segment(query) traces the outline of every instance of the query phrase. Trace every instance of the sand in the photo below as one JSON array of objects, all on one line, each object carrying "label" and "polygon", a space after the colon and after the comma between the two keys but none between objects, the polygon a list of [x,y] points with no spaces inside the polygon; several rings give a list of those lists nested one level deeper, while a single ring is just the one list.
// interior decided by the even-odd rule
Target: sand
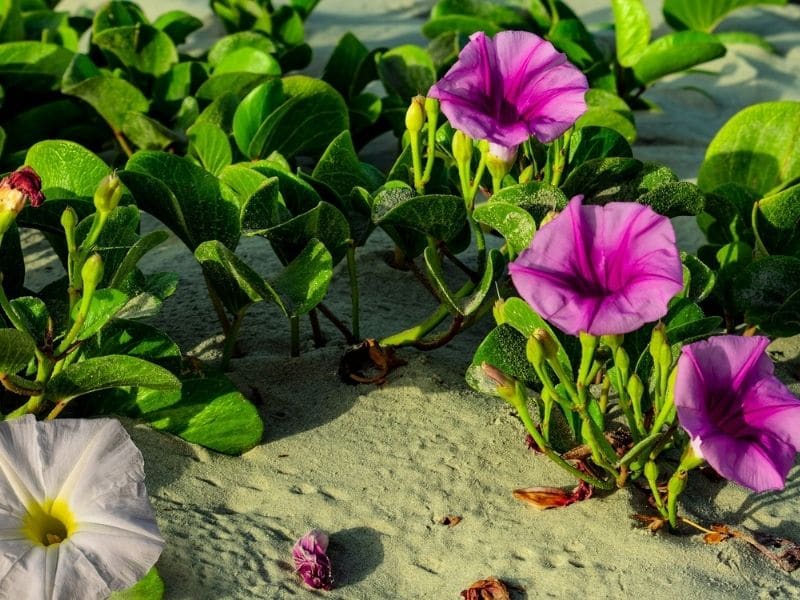
[{"label": "sand", "polygon": [[[473,351],[490,325],[489,320],[433,354],[402,351],[409,364],[391,375],[386,385],[353,387],[340,382],[335,373],[343,346],[335,331],[324,323],[329,346],[315,350],[304,322],[302,356],[288,358],[288,326],[273,305],[255,306],[245,321],[242,338],[243,357],[234,360],[232,377],[242,392],[260,400],[266,425],[264,443],[239,458],[221,456],[132,422],[125,422],[145,457],[148,488],[167,547],[158,563],[170,599],[266,599],[326,597],[340,599],[453,599],[474,580],[493,575],[521,588],[514,598],[800,598],[798,576],[783,573],[738,541],[708,547],[696,536],[652,535],[634,525],[628,515],[645,510],[643,494],[632,488],[559,510],[539,512],[511,498],[512,489],[536,485],[570,485],[569,476],[525,447],[523,428],[507,405],[469,390],[462,377]],[[664,112],[637,114],[640,139],[635,148],[637,157],[664,161],[685,178],[695,177],[708,141],[729,116],[753,102],[800,97],[800,6],[744,12],[723,27],[759,31],[781,51],[774,56],[752,47],[736,46],[725,57],[702,68],[716,75],[698,73],[675,76],[646,93]],[[703,522],[719,521],[799,539],[800,479],[794,471],[784,492],[755,496],[735,486],[693,476],[684,501],[686,513]],[[423,41],[418,31],[429,2],[349,0],[323,0],[308,24],[308,41],[324,56],[346,28],[353,31],[371,47]],[[218,328],[192,256],[173,239],[148,258],[149,269],[169,267],[181,273],[181,286],[157,319],[190,354],[211,362],[220,356]],[[359,255],[363,294],[364,333],[374,338],[411,324],[431,311],[430,299],[405,274],[389,269],[383,259],[391,244],[378,234]],[[337,588],[327,593],[308,591],[291,570],[291,546],[311,527],[329,531]],[[244,240],[240,252],[264,275],[277,267],[263,240]],[[569,3],[594,24],[611,20],[604,0],[581,0]],[[342,268],[327,303],[344,318],[348,315],[349,299]],[[685,220],[678,224],[682,244],[689,249],[698,245],[697,231]],[[779,346],[781,360],[796,361],[800,353],[795,339]],[[368,149],[375,157],[392,151],[387,140]],[[438,523],[449,514],[463,519],[453,528]],[[316,58],[311,71],[318,74],[325,59]],[[652,15],[661,2],[650,1]]]}]

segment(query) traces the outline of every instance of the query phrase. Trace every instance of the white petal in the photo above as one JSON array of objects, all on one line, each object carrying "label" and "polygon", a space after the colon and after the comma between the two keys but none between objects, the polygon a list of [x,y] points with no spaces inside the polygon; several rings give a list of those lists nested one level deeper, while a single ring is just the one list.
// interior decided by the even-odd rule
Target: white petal
[{"label": "white petal", "polygon": [[109,587],[92,562],[73,542],[71,538],[58,545],[58,562],[52,596],[47,600],[99,600],[107,598],[113,590]]},{"label": "white petal", "polygon": [[27,549],[20,547],[19,552],[0,576],[0,599],[18,600],[23,597],[20,591],[24,591],[24,599],[29,600],[50,600],[45,588],[46,549],[42,546],[35,546],[28,542]]},{"label": "white petal", "polygon": [[107,533],[98,533],[82,530],[69,537],[70,542],[88,559],[111,590],[121,590],[130,587],[143,577],[155,563],[164,547],[163,541],[115,531]]},{"label": "white petal", "polygon": [[[26,415],[21,418],[0,423],[0,481],[0,491],[4,502],[9,504],[13,513],[18,503],[25,507],[33,499],[41,502],[45,495],[40,445],[40,432],[33,415]],[[14,497],[19,502],[13,502]]]}]

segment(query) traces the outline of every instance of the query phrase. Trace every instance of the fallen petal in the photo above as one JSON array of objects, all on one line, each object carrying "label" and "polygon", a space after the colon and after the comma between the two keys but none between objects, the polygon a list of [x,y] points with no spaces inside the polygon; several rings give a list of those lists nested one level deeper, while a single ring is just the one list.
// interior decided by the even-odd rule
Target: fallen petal
[{"label": "fallen petal", "polygon": [[314,589],[320,589],[329,590],[333,588],[332,568],[331,562],[326,553],[329,540],[327,534],[315,529],[310,531],[297,541],[293,548],[292,552],[296,570],[306,585]]},{"label": "fallen petal", "polygon": [[560,488],[544,487],[529,487],[531,488],[517,489],[512,492],[513,496],[517,499],[527,503],[536,508],[542,510],[567,506],[577,501],[573,496],[572,492]]},{"label": "fallen petal", "polygon": [[507,587],[503,582],[493,577],[489,577],[472,583],[467,589],[461,591],[461,595],[464,600],[510,600],[510,596]]}]

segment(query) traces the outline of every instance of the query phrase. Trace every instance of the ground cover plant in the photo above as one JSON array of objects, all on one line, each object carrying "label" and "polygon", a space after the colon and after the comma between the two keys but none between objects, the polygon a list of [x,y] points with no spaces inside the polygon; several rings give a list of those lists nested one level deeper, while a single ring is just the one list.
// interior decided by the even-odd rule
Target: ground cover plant
[{"label": "ground cover plant", "polygon": [[[313,57],[303,31],[317,1],[211,3],[226,33],[208,48],[189,49],[184,42],[204,24],[188,12],[169,11],[151,21],[132,1],[112,0],[93,13],[67,14],[44,2],[11,3],[0,17],[0,160],[7,174],[0,181],[0,481],[6,497],[0,566],[0,591],[19,589],[30,572],[41,573],[35,597],[68,598],[79,587],[87,597],[163,597],[163,586],[154,565],[163,547],[143,486],[142,458],[118,422],[98,415],[131,417],[221,453],[240,454],[261,442],[264,425],[259,411],[223,373],[236,369],[242,324],[252,306],[266,301],[287,333],[286,354],[299,355],[306,318],[315,344],[323,346],[322,317],[341,334],[340,378],[350,384],[388,384],[406,346],[427,352],[455,342],[466,328],[495,319],[465,371],[470,387],[511,404],[535,448],[577,479],[575,489],[536,487],[515,490],[514,496],[539,508],[564,507],[631,484],[643,489],[652,509],[635,517],[654,531],[694,527],[711,543],[749,535],[730,526],[704,527],[678,505],[690,472],[706,467],[755,493],[782,488],[800,446],[800,402],[776,376],[766,348],[772,338],[800,334],[798,219],[800,102],[754,104],[731,118],[710,143],[695,184],[682,180],[665,164],[634,158],[635,110],[653,109],[645,92],[662,78],[721,57],[727,43],[766,43],[747,33],[714,34],[715,26],[735,8],[774,2],[664,2],[664,15],[675,31],[653,39],[649,16],[641,0],[612,0],[613,35],[591,31],[563,1],[519,5],[453,0],[437,2],[422,30],[431,45],[369,49],[350,33],[339,39],[319,79],[300,72]],[[180,284],[174,272],[146,273],[138,263],[173,234],[197,260],[223,336],[216,365],[187,360],[167,333],[148,323]],[[359,270],[359,253],[378,231],[391,241],[388,269],[410,271],[430,301],[430,315],[378,339],[362,325]],[[312,529],[293,549],[297,572],[311,588],[333,587],[326,533]],[[38,230],[64,271],[39,291],[27,287],[20,229]],[[360,148],[387,131],[397,136],[397,153],[386,172],[358,157]],[[671,217],[695,217],[708,242],[694,255],[677,249]],[[247,260],[239,247],[244,237],[262,238],[272,250],[278,270]],[[335,275],[347,279],[350,312],[336,315],[325,301]],[[799,546],[781,539],[778,551],[761,550],[787,571],[798,566]],[[165,227],[143,232],[141,210]],[[121,478],[112,494],[99,483],[105,476]],[[87,565],[73,558],[82,551],[95,557]],[[500,590],[503,583],[490,578],[482,588]],[[131,543],[112,543],[121,530]]]}]

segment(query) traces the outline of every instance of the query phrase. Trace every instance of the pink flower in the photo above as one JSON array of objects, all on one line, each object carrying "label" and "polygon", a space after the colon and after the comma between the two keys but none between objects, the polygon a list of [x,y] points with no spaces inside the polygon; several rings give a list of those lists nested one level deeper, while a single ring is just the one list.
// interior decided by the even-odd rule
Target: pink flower
[{"label": "pink flower", "polygon": [[41,180],[37,173],[31,167],[25,166],[11,173],[0,181],[0,188],[4,188],[14,190],[21,192],[34,208],[39,207],[43,202],[45,198],[41,190]]},{"label": "pink flower", "polygon": [[681,425],[689,434],[694,452],[703,458],[723,477],[758,492],[783,488],[788,473],[800,448],[800,402],[774,375],[774,365],[765,352],[770,340],[762,336],[747,337],[724,335],[684,346],[677,365],[678,369],[674,392],[678,418]]},{"label": "pink flower", "polygon": [[440,99],[441,109],[453,127],[476,139],[484,139],[500,146],[511,148],[523,143],[532,135],[542,142],[550,142],[564,133],[586,110],[584,96],[588,86],[586,77],[549,43],[534,34],[522,31],[504,31],[491,38],[480,32],[473,34],[454,65],[428,92],[428,96]]},{"label": "pink flower", "polygon": [[512,280],[519,294],[545,319],[567,333],[577,335],[582,331],[594,335],[628,333],[667,314],[669,300],[682,289],[682,267],[673,229],[669,220],[646,206],[631,202],[616,202],[601,206],[581,206],[582,196],[575,196],[562,213],[537,231],[531,244],[509,267]]},{"label": "pink flower", "polygon": [[296,569],[306,585],[315,589],[331,590],[333,586],[332,569],[331,562],[326,552],[329,541],[327,534],[314,528],[297,541],[292,552]]}]

